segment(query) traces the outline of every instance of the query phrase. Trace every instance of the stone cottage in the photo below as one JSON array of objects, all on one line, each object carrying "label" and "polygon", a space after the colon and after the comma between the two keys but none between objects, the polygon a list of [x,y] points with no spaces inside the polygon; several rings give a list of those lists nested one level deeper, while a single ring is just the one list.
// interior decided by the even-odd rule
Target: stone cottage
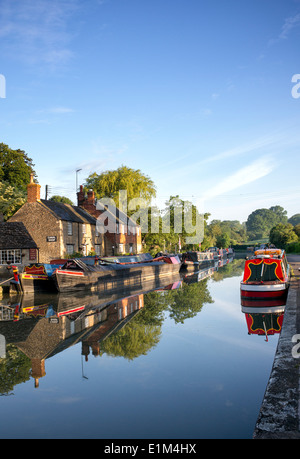
[{"label": "stone cottage", "polygon": [[39,250],[38,246],[31,236],[22,222],[0,222],[0,277],[6,278],[8,273],[7,268],[8,264],[17,265],[25,263],[34,263],[39,261]]},{"label": "stone cottage", "polygon": [[[30,236],[35,241],[38,251],[40,263],[48,263],[54,259],[63,258],[74,253],[79,253],[85,256],[94,253],[99,256],[108,256],[127,253],[140,253],[142,248],[141,239],[141,228],[125,214],[116,208],[116,216],[112,215],[106,210],[106,214],[110,220],[110,231],[105,230],[97,223],[97,219],[103,211],[97,209],[94,191],[89,191],[85,196],[82,185],[77,195],[78,199],[78,206],[46,200],[40,198],[40,185],[33,182],[33,175],[27,187],[27,202],[10,218],[8,222],[22,222]],[[103,227],[107,226],[104,221]]]},{"label": "stone cottage", "polygon": [[96,230],[96,218],[91,215],[82,208],[62,203],[40,199],[40,185],[33,182],[33,176],[27,188],[28,200],[9,220],[9,222],[22,222],[39,249],[39,262],[46,263],[53,259],[60,258],[79,252],[84,256],[92,252],[100,255],[104,255],[104,239],[102,234],[98,234]]}]

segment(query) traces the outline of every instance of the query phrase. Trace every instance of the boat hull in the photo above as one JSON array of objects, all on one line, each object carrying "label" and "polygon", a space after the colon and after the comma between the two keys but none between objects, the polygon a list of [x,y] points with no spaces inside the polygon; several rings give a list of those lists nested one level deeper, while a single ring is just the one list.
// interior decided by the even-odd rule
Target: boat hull
[{"label": "boat hull", "polygon": [[179,273],[180,267],[180,263],[175,264],[160,262],[153,262],[149,263],[132,265],[101,266],[93,271],[78,271],[61,268],[56,270],[52,277],[59,292],[65,292],[85,290],[92,290],[100,292],[113,291],[138,285],[148,281],[166,277],[170,277]]},{"label": "boat hull", "polygon": [[24,267],[24,271],[19,274],[19,281],[22,293],[43,293],[41,292],[50,293],[57,292],[56,286],[52,277],[53,272],[62,265],[56,264],[32,264]]},{"label": "boat hull", "polygon": [[20,280],[21,288],[23,293],[34,293],[49,292],[49,293],[57,291],[55,283],[53,278],[46,275],[36,275],[21,273],[20,276]]},{"label": "boat hull", "polygon": [[286,298],[288,292],[289,284],[286,282],[282,283],[270,284],[249,284],[241,282],[241,299],[263,299],[261,300],[269,299],[277,299]]}]

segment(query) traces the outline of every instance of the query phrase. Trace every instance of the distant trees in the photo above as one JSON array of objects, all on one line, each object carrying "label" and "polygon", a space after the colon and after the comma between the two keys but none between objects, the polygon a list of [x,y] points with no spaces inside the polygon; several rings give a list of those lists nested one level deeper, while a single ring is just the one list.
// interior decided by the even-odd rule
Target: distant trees
[{"label": "distant trees", "polygon": [[73,205],[73,202],[68,198],[64,196],[57,195],[53,195],[49,200],[51,201],[63,203]]},{"label": "distant trees", "polygon": [[[180,250],[190,250],[194,249],[199,250],[199,243],[205,239],[205,225],[209,214],[201,215],[196,206],[189,201],[184,201],[178,196],[170,196],[169,200],[165,202],[165,208],[160,210],[154,206],[146,210],[148,218],[148,232],[144,232],[142,227],[143,239],[146,251],[154,252],[165,251],[172,252]],[[199,242],[189,242],[191,237]]]},{"label": "distant trees", "polygon": [[270,232],[273,227],[280,223],[285,224],[287,223],[287,212],[280,206],[273,206],[268,209],[264,208],[253,211],[248,217],[246,224],[248,238],[251,240],[254,239],[259,239],[269,237]]},{"label": "distant trees", "polygon": [[210,242],[209,246],[216,246],[225,248],[230,246],[230,245],[239,243],[245,241],[247,237],[246,228],[245,224],[240,223],[238,220],[223,220],[225,221],[217,220],[212,220],[211,223],[207,227],[206,235]]},{"label": "distant trees", "polygon": [[298,225],[299,223],[300,225],[300,213],[293,215],[292,217],[288,219],[288,223],[292,224],[294,226]]},{"label": "distant trees", "polygon": [[283,224],[284,223],[279,223],[271,229],[270,234],[270,242],[279,248],[287,248],[288,244],[298,242],[298,237],[294,230],[294,229],[293,225],[289,223]]}]

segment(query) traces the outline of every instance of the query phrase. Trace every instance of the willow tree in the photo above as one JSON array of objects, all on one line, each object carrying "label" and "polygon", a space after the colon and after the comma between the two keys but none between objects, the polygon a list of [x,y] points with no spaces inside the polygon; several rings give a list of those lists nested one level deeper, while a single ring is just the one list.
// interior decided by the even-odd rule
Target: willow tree
[{"label": "willow tree", "polygon": [[86,190],[91,189],[95,192],[95,195],[98,199],[103,198],[112,198],[117,206],[119,205],[119,191],[127,191],[127,200],[129,201],[135,198],[142,198],[146,204],[150,204],[152,198],[156,196],[156,189],[153,181],[139,170],[135,170],[123,165],[115,170],[110,170],[100,173],[102,174],[93,173],[87,178],[84,187]]}]

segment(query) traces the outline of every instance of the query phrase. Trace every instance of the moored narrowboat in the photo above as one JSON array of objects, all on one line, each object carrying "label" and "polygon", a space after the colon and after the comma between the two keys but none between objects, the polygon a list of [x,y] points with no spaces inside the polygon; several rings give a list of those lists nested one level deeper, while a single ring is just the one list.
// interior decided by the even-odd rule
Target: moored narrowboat
[{"label": "moored narrowboat", "polygon": [[38,263],[25,266],[23,272],[19,273],[19,280],[22,293],[48,292],[53,292],[57,291],[52,275],[55,270],[61,266],[60,264],[40,264]]},{"label": "moored narrowboat", "polygon": [[244,299],[263,300],[270,299],[286,298],[288,292],[290,276],[290,269],[287,260],[285,250],[275,249],[264,249],[255,251],[254,256],[247,260],[246,259],[243,279],[240,284],[241,292],[241,298]]},{"label": "moored narrowboat", "polygon": [[85,263],[80,259],[70,259],[62,266],[54,271],[52,276],[57,289],[60,292],[76,291],[89,289],[99,291],[114,291],[118,289],[145,282],[146,281],[169,276],[179,273],[181,263],[178,256],[171,256],[169,257],[161,257],[151,260],[143,262],[123,263],[105,263],[103,261],[93,265]]}]

